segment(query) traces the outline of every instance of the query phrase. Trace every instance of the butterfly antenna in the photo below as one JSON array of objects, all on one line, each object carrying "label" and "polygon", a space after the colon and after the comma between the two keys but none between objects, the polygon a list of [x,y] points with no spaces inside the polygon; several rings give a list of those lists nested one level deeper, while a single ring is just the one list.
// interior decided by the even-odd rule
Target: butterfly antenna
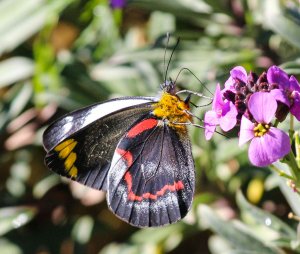
[{"label": "butterfly antenna", "polygon": [[[166,37],[167,39],[167,43],[165,47],[164,58],[164,66],[165,74],[167,72],[166,69],[167,69],[166,64],[166,54],[170,39],[170,34],[171,33],[167,32]],[[165,77],[162,78],[167,79]]]},{"label": "butterfly antenna", "polygon": [[206,104],[202,105],[197,105],[191,101],[188,102],[196,108],[203,107],[204,107],[208,106],[212,104],[212,101]]},{"label": "butterfly antenna", "polygon": [[213,97],[213,94],[203,83],[189,68],[183,67],[185,68],[183,68],[179,71],[177,75],[174,83],[176,84],[177,80],[182,72],[185,71],[187,71],[195,77],[203,87],[206,91],[208,91]]},{"label": "butterfly antenna", "polygon": [[[181,91],[176,92],[176,95],[183,93],[187,93],[193,95],[195,95],[199,97],[207,99],[211,101],[214,100],[210,97],[206,96],[202,93],[200,93],[193,91],[185,89],[183,90],[179,90]],[[209,103],[208,104],[208,105],[212,103],[211,102]]]},{"label": "butterfly antenna", "polygon": [[[165,73],[164,83],[166,84],[167,80],[167,75],[171,61],[174,53],[178,45],[179,45],[180,39],[178,38],[176,43],[173,49],[171,54],[166,68]],[[169,41],[169,36],[168,38],[168,43]]]}]

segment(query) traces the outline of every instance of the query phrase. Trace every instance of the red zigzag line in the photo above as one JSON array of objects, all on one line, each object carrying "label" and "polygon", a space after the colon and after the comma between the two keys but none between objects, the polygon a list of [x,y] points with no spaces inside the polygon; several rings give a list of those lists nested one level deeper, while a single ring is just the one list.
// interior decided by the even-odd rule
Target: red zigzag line
[{"label": "red zigzag line", "polygon": [[[149,192],[145,193],[141,196],[136,195],[132,190],[132,177],[129,171],[128,170],[125,174],[124,178],[127,184],[128,192],[128,199],[132,201],[141,201],[144,199],[151,199],[155,200],[159,197],[163,196],[167,190],[173,192],[184,189],[184,185],[182,181],[178,181],[173,184],[168,184],[154,194],[149,193]],[[122,156],[126,162],[128,169],[133,163],[133,157],[131,153],[131,152],[124,150],[118,148],[116,152]]]}]

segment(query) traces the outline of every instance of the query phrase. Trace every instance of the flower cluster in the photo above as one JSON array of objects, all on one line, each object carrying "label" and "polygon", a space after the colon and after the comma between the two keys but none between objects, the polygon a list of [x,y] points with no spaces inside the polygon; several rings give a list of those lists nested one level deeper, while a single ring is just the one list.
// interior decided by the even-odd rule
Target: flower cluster
[{"label": "flower cluster", "polygon": [[283,70],[276,66],[270,67],[267,72],[264,72],[259,76],[251,71],[248,76],[245,68],[238,66],[231,70],[229,79],[225,83],[225,88],[221,91],[219,85],[217,86],[212,105],[212,109],[206,113],[204,118],[205,126],[205,137],[209,141],[218,125],[224,131],[228,131],[237,126],[240,126],[239,137],[239,146],[251,140],[248,155],[252,164],[258,166],[265,166],[269,165],[288,154],[291,149],[290,138],[285,132],[277,128],[278,123],[284,121],[289,112],[298,120],[300,120],[300,86],[297,80],[294,76],[289,76]]}]

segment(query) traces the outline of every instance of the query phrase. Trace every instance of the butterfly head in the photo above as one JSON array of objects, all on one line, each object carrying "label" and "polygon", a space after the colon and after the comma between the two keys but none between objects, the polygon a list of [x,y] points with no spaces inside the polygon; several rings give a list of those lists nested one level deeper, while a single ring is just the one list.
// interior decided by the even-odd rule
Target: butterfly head
[{"label": "butterfly head", "polygon": [[161,87],[163,91],[164,92],[174,95],[176,94],[176,86],[175,82],[174,82],[171,80],[166,80],[162,85],[161,83]]}]

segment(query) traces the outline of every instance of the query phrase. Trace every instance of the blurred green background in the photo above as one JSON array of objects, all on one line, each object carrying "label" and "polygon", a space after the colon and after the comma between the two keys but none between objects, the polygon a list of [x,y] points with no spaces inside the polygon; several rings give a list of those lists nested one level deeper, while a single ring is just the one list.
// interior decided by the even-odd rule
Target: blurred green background
[{"label": "blurred green background", "polygon": [[[107,0],[0,0],[0,194],[0,254],[11,254],[31,253],[42,254],[54,253],[123,254],[197,253],[228,254],[300,253],[298,222],[287,217],[290,212],[300,216],[300,199],[276,173],[266,168],[255,168],[248,163],[247,147],[239,148],[237,139],[215,135],[213,141],[205,142],[203,130],[190,128],[197,175],[197,186],[192,210],[180,223],[157,229],[137,229],[119,220],[108,210],[105,200],[105,194],[62,179],[47,169],[43,162],[45,154],[41,142],[42,133],[50,122],[68,111],[113,97],[129,95],[156,95],[164,78],[165,35],[168,31],[173,35],[166,53],[168,61],[175,39],[180,36],[181,40],[170,64],[169,76],[175,79],[181,68],[189,68],[213,93],[217,82],[223,83],[229,76],[230,68],[239,65],[259,73],[274,64],[279,65],[290,74],[300,74],[300,5],[298,0],[223,0],[138,0],[128,1],[124,9],[112,9]],[[182,72],[177,82],[179,88],[203,92],[203,85],[188,72]],[[202,107],[194,111],[200,118],[209,107]],[[199,105],[205,105],[208,101],[193,99]]]}]

